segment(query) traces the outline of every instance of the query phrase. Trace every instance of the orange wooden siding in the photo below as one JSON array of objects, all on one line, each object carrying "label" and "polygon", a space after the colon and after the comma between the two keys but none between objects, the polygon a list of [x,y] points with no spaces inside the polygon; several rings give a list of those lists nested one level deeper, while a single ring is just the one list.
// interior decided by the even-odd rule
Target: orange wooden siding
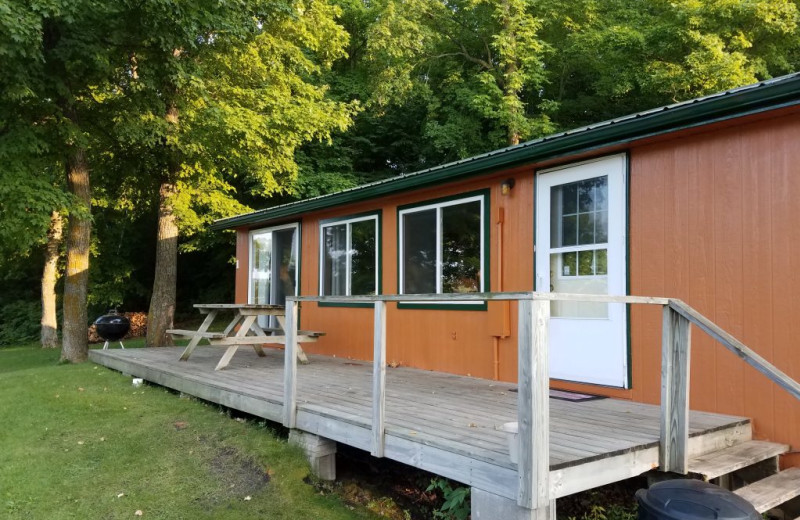
[{"label": "orange wooden siding", "polygon": [[[793,377],[800,380],[800,351],[796,345],[800,329],[800,234],[798,208],[800,197],[800,117],[788,116],[633,149],[631,153],[630,260],[632,294],[661,295],[683,299]],[[753,417],[757,436],[800,446],[800,403],[695,328],[692,339],[692,377],[691,408]],[[642,309],[634,309],[632,323],[633,363],[633,400],[659,402],[660,336],[660,314]]]},{"label": "orange wooden siding", "polygon": [[[516,174],[516,186],[510,195],[500,195],[499,183],[513,174],[491,177],[397,196],[303,217],[301,294],[319,294],[319,225],[321,220],[382,209],[382,292],[388,294],[398,293],[397,236],[397,206],[487,188],[492,191],[489,198],[491,224],[490,239],[490,290],[497,290],[499,286],[497,256],[497,222],[500,208],[504,208],[504,255],[513,261],[505,261],[504,290],[529,290],[532,285],[532,264],[533,179],[529,169]],[[510,307],[502,304],[492,305],[489,311],[398,309],[395,304],[390,304],[387,319],[387,360],[391,363],[490,378],[494,376],[494,335],[502,335],[503,328],[508,326]],[[362,359],[372,359],[372,309],[361,308],[321,307],[314,304],[304,303],[301,319],[304,328],[326,331],[327,335],[307,350],[313,352]],[[500,346],[501,379],[512,380],[516,375],[516,343],[505,339]]]},{"label": "orange wooden siding", "polygon": [[[793,110],[782,117],[767,119],[761,116],[735,126],[729,122],[641,143],[630,147],[629,268],[631,294],[682,298],[796,379],[800,379],[800,348],[794,346],[800,333],[800,151],[800,114]],[[534,165],[516,170],[401,194],[302,216],[301,265],[301,294],[319,294],[319,221],[382,209],[382,291],[388,294],[397,293],[397,206],[489,188],[491,213],[490,234],[491,290],[522,291],[533,289]],[[387,358],[391,363],[489,378],[494,377],[495,343],[499,353],[499,378],[510,382],[516,379],[516,304],[491,303],[488,311],[410,310],[388,305]],[[699,331],[693,330],[691,408],[754,417],[757,436],[800,445],[800,404]],[[654,403],[660,401],[661,312],[659,307],[631,307],[631,389],[619,389],[555,381],[552,386]],[[308,351],[366,360],[372,358],[372,310],[361,308],[321,307],[305,302],[301,312],[302,327],[328,333]],[[247,230],[238,230],[237,302],[247,300]],[[517,183],[509,195],[500,195],[499,182],[512,176]],[[501,228],[503,251],[498,250]]]}]

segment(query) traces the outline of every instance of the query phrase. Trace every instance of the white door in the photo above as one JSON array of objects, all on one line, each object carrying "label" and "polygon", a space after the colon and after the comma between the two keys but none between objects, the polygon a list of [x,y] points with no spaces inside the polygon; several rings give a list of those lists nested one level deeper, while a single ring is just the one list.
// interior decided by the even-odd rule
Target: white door
[{"label": "white door", "polygon": [[[255,304],[262,304],[285,305],[287,295],[297,295],[298,281],[298,239],[299,232],[297,223],[278,227],[255,230],[250,233],[250,267],[248,303]],[[259,318],[259,324],[263,327],[277,327],[276,320],[263,316]]]},{"label": "white door", "polygon": [[[544,292],[626,295],[626,240],[625,155],[616,155],[587,162],[536,172],[536,241],[535,250],[536,290]],[[550,335],[550,374],[551,378],[619,387],[624,387],[628,384],[626,314],[625,303],[555,302],[551,306]]]}]

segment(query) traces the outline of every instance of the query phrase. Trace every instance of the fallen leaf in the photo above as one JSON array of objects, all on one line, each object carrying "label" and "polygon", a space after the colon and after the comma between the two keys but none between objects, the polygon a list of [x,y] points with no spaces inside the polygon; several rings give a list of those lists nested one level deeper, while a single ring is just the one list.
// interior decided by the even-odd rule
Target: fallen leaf
[{"label": "fallen leaf", "polygon": [[174,428],[175,426],[176,430],[181,430],[185,429],[188,425],[188,423],[183,421],[177,421],[174,424]]}]

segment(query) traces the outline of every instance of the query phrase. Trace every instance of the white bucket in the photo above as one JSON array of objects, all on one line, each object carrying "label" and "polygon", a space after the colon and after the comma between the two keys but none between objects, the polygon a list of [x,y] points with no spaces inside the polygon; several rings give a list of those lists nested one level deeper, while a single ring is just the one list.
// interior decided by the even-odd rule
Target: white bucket
[{"label": "white bucket", "polygon": [[506,431],[509,450],[510,459],[512,463],[518,464],[518,422],[509,422],[504,424],[498,429],[505,432]]}]

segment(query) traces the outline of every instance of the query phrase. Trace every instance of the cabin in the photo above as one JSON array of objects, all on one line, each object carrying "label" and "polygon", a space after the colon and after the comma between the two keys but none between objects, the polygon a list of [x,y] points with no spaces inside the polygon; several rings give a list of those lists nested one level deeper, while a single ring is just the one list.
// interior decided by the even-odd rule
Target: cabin
[{"label": "cabin", "polygon": [[[390,447],[388,422],[377,446],[368,434],[361,446],[355,433],[310,426],[305,430],[455,478],[473,487],[473,518],[520,517],[542,510],[556,497],[660,467],[687,474],[692,458],[731,446],[746,423],[746,440],[784,446],[766,458],[786,469],[799,465],[800,407],[795,379],[800,378],[800,297],[800,73],[572,130],[470,158],[327,195],[219,220],[213,228],[236,230],[236,300],[237,304],[300,306],[296,327],[325,333],[303,347],[307,353],[332,363],[318,378],[341,376],[370,397],[371,382],[381,380],[386,392],[404,385],[397,369],[429,378],[431,391],[455,400],[441,413],[459,417],[459,407],[484,409],[489,423],[504,422],[464,381],[481,381],[483,391],[503,389],[512,416],[518,399],[535,412],[542,406],[536,388],[550,388],[550,438],[537,439],[537,415],[519,424],[522,451],[519,464],[492,462],[512,473],[480,473],[474,455],[469,471],[452,471],[462,460],[437,459],[420,448]],[[640,439],[618,453],[606,445],[606,452],[628,457],[618,470],[585,465],[573,475],[555,459],[554,419],[560,412],[552,392],[608,398],[594,403],[600,425],[634,431],[634,411],[655,409],[651,426],[661,430],[661,446]],[[679,463],[665,468],[665,432],[672,412],[679,414],[686,439],[702,434],[714,439],[703,449],[677,445]],[[550,443],[550,466],[537,461],[535,446]],[[406,409],[425,399],[408,386]],[[358,376],[338,374],[350,365],[367,367]],[[260,316],[260,326],[275,328],[274,317]],[[348,408],[345,390],[331,407]],[[655,449],[656,462],[633,451]],[[564,453],[585,448],[563,441]],[[587,481],[592,472],[608,472],[601,480]],[[577,417],[581,412],[564,410],[563,417]],[[603,460],[577,457],[588,464]],[[304,421],[298,404],[296,421]]]}]

